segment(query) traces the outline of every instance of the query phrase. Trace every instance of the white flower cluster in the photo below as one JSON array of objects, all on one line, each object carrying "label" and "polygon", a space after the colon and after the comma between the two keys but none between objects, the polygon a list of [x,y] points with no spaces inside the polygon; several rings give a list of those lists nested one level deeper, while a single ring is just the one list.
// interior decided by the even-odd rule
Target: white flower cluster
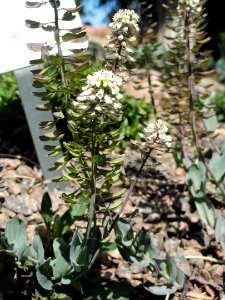
[{"label": "white flower cluster", "polygon": [[186,4],[187,3],[189,7],[194,8],[198,5],[200,1],[198,0],[186,0]]},{"label": "white flower cluster", "polygon": [[80,110],[89,112],[91,116],[95,116],[100,113],[102,114],[106,114],[111,118],[120,110],[122,106],[118,101],[123,97],[121,93],[119,93],[119,88],[123,83],[121,78],[116,75],[111,71],[103,70],[99,70],[101,71],[97,71],[92,75],[88,75],[87,80],[87,85],[81,89],[83,90],[79,95],[74,103]]},{"label": "white flower cluster", "polygon": [[111,35],[107,36],[108,43],[104,46],[107,51],[108,55],[107,57],[109,61],[117,59],[119,62],[118,66],[121,71],[126,70],[124,66],[127,61],[133,62],[136,61],[132,55],[133,51],[129,46],[130,42],[136,41],[136,37],[133,34],[133,30],[139,31],[138,21],[140,17],[132,10],[124,9],[126,10],[119,10],[113,17],[113,22],[108,25],[113,29],[113,30]]},{"label": "white flower cluster", "polygon": [[172,138],[168,133],[168,128],[166,124],[163,120],[157,120],[157,121],[149,123],[145,129],[144,130],[144,134],[140,134],[140,136],[143,140],[143,142],[138,142],[139,147],[142,151],[147,152],[151,149],[152,149],[156,146],[162,146],[164,145],[171,148]]},{"label": "white flower cluster", "polygon": [[113,22],[109,24],[109,27],[116,30],[121,30],[127,33],[129,29],[134,29],[139,32],[139,28],[138,24],[139,18],[138,14],[135,13],[134,10],[130,10],[126,9],[124,10],[120,9],[113,17]]}]

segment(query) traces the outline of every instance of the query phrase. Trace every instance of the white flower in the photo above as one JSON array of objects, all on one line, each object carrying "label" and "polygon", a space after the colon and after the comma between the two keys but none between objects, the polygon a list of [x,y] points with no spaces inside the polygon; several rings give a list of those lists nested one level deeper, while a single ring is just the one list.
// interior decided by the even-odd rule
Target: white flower
[{"label": "white flower", "polygon": [[136,59],[132,57],[129,55],[128,54],[128,58],[131,62],[135,62],[136,60]]},{"label": "white flower", "polygon": [[139,19],[139,16],[132,10],[125,9],[125,10],[120,9],[113,17],[113,22],[109,24],[110,27],[117,30],[122,29],[125,33],[129,30],[127,29],[134,29],[137,31],[139,31],[138,23]]},{"label": "white flower", "polygon": [[136,39],[136,36],[132,36],[134,37],[130,37],[128,40],[131,42],[136,41],[137,37]]},{"label": "white flower", "polygon": [[100,99],[102,99],[104,94],[104,90],[102,89],[101,89],[97,92],[96,96]]},{"label": "white flower", "polygon": [[113,105],[115,109],[121,108],[122,105],[119,103],[115,102]]},{"label": "white flower", "polygon": [[149,123],[145,129],[144,130],[144,134],[139,134],[142,139],[143,139],[143,142],[138,142],[140,149],[146,152],[158,145],[158,146],[162,146],[164,145],[171,148],[172,138],[168,133],[168,128],[165,122],[161,120],[157,120],[157,121]]},{"label": "white flower", "polygon": [[82,88],[82,91],[74,103],[74,106],[78,109],[84,110],[88,113],[91,118],[95,118],[99,113],[103,114],[105,118],[116,119],[120,114],[120,108],[123,106],[118,101],[124,96],[118,91],[123,82],[121,78],[113,73],[112,71],[105,70],[101,70],[87,76],[86,86]]},{"label": "white flower", "polygon": [[109,95],[105,95],[104,99],[105,101],[105,103],[110,104],[112,103],[112,100],[110,96]]},{"label": "white flower", "polygon": [[123,35],[119,35],[118,37],[118,41],[119,39],[120,41],[124,39],[124,36]]},{"label": "white flower", "polygon": [[192,8],[196,7],[199,3],[201,1],[199,0],[186,0],[186,3]]},{"label": "white flower", "polygon": [[134,51],[130,48],[126,48],[126,51],[129,53],[133,53]]}]

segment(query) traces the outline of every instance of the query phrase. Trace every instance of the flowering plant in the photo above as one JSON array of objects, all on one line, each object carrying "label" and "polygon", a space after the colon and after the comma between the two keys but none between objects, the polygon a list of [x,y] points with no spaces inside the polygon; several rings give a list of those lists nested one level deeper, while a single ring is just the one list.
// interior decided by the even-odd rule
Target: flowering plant
[{"label": "flowering plant", "polygon": [[[0,267],[6,270],[9,264],[13,279],[16,278],[14,271],[18,268],[23,269],[25,276],[28,268],[31,287],[37,282],[36,297],[41,300],[39,292],[50,299],[68,299],[67,295],[60,296],[57,292],[67,291],[73,298],[82,297],[83,287],[88,286],[89,275],[100,252],[114,246],[118,248],[122,257],[130,263],[142,266],[161,281],[162,285],[144,285],[145,289],[155,294],[166,295],[175,292],[184,285],[185,275],[177,266],[174,259],[156,249],[151,237],[144,229],[134,233],[132,226],[132,219],[136,212],[128,213],[128,219],[121,218],[125,207],[129,201],[136,183],[150,161],[151,168],[160,163],[152,152],[167,152],[172,145],[172,137],[169,133],[169,123],[179,122],[177,129],[183,132],[192,132],[193,139],[197,144],[195,121],[197,110],[203,103],[197,99],[194,83],[193,58],[196,53],[190,42],[193,36],[192,22],[196,13],[202,15],[200,10],[189,10],[194,7],[201,8],[202,4],[196,0],[185,1],[179,0],[178,5],[180,12],[172,14],[178,17],[179,28],[172,53],[180,46],[179,52],[184,56],[178,60],[174,54],[172,64],[178,61],[181,72],[174,72],[172,79],[165,84],[173,102],[172,114],[162,116],[167,122],[159,119],[155,109],[155,120],[149,122],[139,136],[141,140],[133,142],[140,151],[140,162],[136,174],[125,182],[129,186],[126,191],[121,188],[125,176],[122,166],[124,155],[118,147],[119,141],[123,138],[120,133],[120,126],[123,119],[123,111],[126,103],[120,104],[123,97],[121,90],[122,84],[130,78],[119,71],[127,69],[134,60],[132,56],[132,43],[139,28],[139,16],[132,10],[121,10],[116,13],[110,25],[112,32],[105,47],[107,53],[104,69],[96,70],[92,65],[92,57],[83,50],[74,51],[74,56],[63,56],[61,50],[60,27],[47,28],[54,31],[59,52],[55,55],[48,53],[48,48],[42,48],[42,57],[43,69],[34,70],[35,86],[44,87],[46,91],[35,94],[47,103],[38,108],[44,110],[53,109],[54,121],[42,123],[42,128],[48,132],[42,136],[42,141],[60,140],[62,146],[45,145],[51,156],[56,156],[62,148],[63,157],[56,161],[52,169],[62,169],[62,176],[56,180],[69,182],[72,187],[72,192],[62,194],[63,199],[70,205],[61,216],[52,214],[52,205],[49,196],[45,194],[42,202],[41,209],[46,228],[47,238],[36,235],[31,245],[27,246],[26,230],[24,224],[17,219],[8,223],[4,234],[0,235]],[[199,201],[205,194],[205,185],[201,183],[199,187],[194,181],[191,191]],[[84,34],[84,29],[77,29],[64,36],[62,40],[73,38]],[[53,7],[56,21],[60,2],[49,0]],[[77,9],[64,9],[70,17]],[[199,145],[196,145],[198,159],[202,159]],[[88,75],[78,77],[79,72],[89,70]],[[179,83],[180,90],[175,93],[174,81]],[[214,225],[212,214],[204,218]],[[193,168],[189,168],[189,178],[193,181]],[[178,140],[182,145],[184,137],[180,134]],[[181,17],[185,17],[185,28],[181,25],[183,21]],[[147,75],[149,88],[151,87],[150,76]],[[183,109],[184,100],[190,102]],[[37,26],[37,22],[30,22],[33,26]],[[222,240],[223,236],[218,234],[217,238]],[[206,173],[201,164],[201,170]],[[31,6],[36,4],[28,2]],[[218,187],[221,182],[217,180]],[[53,130],[54,125],[57,129]]]}]

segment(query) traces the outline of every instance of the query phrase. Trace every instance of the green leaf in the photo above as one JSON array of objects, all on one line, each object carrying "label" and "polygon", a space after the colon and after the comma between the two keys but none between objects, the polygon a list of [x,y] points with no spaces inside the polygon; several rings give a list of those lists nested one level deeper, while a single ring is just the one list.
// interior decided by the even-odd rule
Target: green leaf
[{"label": "green leaf", "polygon": [[186,176],[187,176],[188,183],[190,187],[191,192],[194,198],[196,196],[198,197],[200,192],[204,193],[205,188],[206,172],[204,165],[200,162],[197,164],[192,164],[189,168]]},{"label": "green leaf", "polygon": [[129,284],[125,283],[110,283],[105,286],[101,286],[91,290],[92,291],[86,291],[86,296],[82,299],[85,300],[93,300],[91,299],[100,300],[126,300],[133,299],[134,293],[134,289]]},{"label": "green leaf", "polygon": [[61,294],[55,293],[54,293],[51,298],[51,300],[74,300],[72,298],[65,294],[59,293]]},{"label": "green leaf", "polygon": [[31,247],[31,253],[32,257],[36,259],[40,265],[41,264],[44,262],[44,247],[43,247],[41,239],[39,235],[37,234],[35,234]]},{"label": "green leaf", "polygon": [[82,5],[78,5],[80,6],[77,6],[73,8],[62,8],[68,12],[73,13],[80,12],[82,8]]},{"label": "green leaf", "polygon": [[77,33],[66,33],[66,34],[62,36],[63,42],[66,42],[74,40],[82,37],[86,35],[86,33],[84,30],[83,32]]},{"label": "green leaf", "polygon": [[127,220],[123,219],[119,219],[116,224],[115,229],[116,236],[116,240],[123,245],[127,247],[129,247],[132,245],[134,238],[133,232],[132,228],[130,224]]},{"label": "green leaf", "polygon": [[200,217],[203,222],[214,227],[215,221],[214,211],[214,207],[209,199],[205,196],[203,197],[196,197],[194,198],[196,207],[198,211]]},{"label": "green leaf", "polygon": [[67,232],[69,228],[74,222],[77,219],[84,216],[84,215],[87,210],[87,203],[83,202],[84,203],[78,203],[72,204],[69,208],[60,218],[57,223],[57,227],[55,231],[55,236],[62,235],[63,235]]},{"label": "green leaf", "polygon": [[28,28],[34,29],[39,28],[42,24],[39,22],[38,22],[31,20],[27,19],[26,18],[25,23]]},{"label": "green leaf", "polygon": [[145,289],[155,295],[161,296],[175,293],[179,288],[179,285],[175,283],[174,285],[166,285],[156,286],[158,285],[152,286],[144,286]]},{"label": "green leaf", "polygon": [[51,280],[52,274],[52,269],[50,264],[51,260],[52,259],[49,259],[47,260],[39,266],[37,267],[36,274],[37,280],[41,287],[46,290],[52,290],[53,284]]},{"label": "green leaf", "polygon": [[66,272],[68,272],[68,270],[70,267],[71,266],[69,260],[69,245],[64,242],[62,238],[56,238],[53,243],[53,249],[55,257],[54,261],[53,259],[51,263],[51,264],[53,271],[53,276],[57,279],[61,279]]},{"label": "green leaf", "polygon": [[209,163],[209,166],[213,172],[217,180],[218,181],[222,180],[225,174],[225,154],[221,155],[217,154],[219,153],[214,152],[211,159]]},{"label": "green leaf", "polygon": [[5,233],[6,240],[9,246],[9,248],[8,250],[15,252],[19,260],[20,260],[25,250],[27,241],[26,229],[24,223],[20,220],[16,218],[11,220],[6,224]]},{"label": "green leaf", "polygon": [[85,265],[87,249],[86,248],[84,237],[82,233],[77,229],[76,229],[73,236],[71,243],[70,250],[70,260],[76,272],[80,273]]},{"label": "green leaf", "polygon": [[53,218],[52,208],[52,204],[51,199],[47,191],[43,196],[41,204],[41,214],[43,218],[45,223],[48,230],[49,231],[51,227],[52,218]]},{"label": "green leaf", "polygon": [[38,7],[42,6],[43,2],[36,2],[26,1],[26,7],[29,8],[38,8]]},{"label": "green leaf", "polygon": [[217,216],[216,224],[215,229],[215,238],[218,243],[220,243],[221,246],[224,252],[225,252],[225,219],[223,217],[221,212],[219,212]]}]

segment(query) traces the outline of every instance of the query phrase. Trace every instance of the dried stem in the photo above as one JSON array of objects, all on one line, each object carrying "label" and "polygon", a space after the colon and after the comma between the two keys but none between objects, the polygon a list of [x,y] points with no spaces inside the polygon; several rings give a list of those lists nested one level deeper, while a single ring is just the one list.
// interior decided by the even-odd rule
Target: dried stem
[{"label": "dried stem", "polygon": [[[205,160],[204,156],[202,153],[200,145],[196,128],[196,118],[195,114],[194,97],[195,88],[194,77],[194,73],[192,64],[192,60],[191,58],[193,54],[192,53],[190,45],[190,37],[187,33],[186,40],[187,53],[188,65],[188,82],[190,94],[189,95],[189,107],[191,115],[191,129],[192,131],[194,144],[199,158],[204,165],[206,169],[215,182],[215,183],[220,190],[223,195],[223,198],[225,198],[225,189],[223,185],[217,179],[214,173],[211,169],[210,167]],[[188,32],[190,31],[189,17],[187,12],[185,10],[185,19],[184,17],[185,25],[185,31]]]}]

